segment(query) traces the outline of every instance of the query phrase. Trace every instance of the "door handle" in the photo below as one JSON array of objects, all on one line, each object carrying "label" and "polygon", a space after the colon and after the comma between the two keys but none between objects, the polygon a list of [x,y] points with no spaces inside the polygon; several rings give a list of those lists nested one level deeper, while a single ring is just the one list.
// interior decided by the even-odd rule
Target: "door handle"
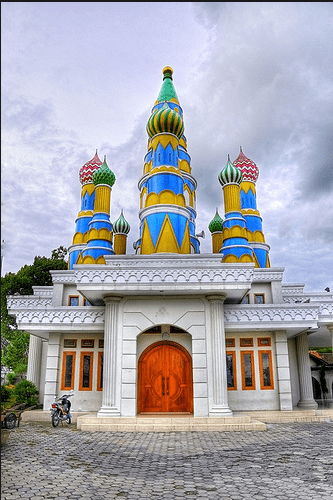
[{"label": "door handle", "polygon": [[169,395],[169,377],[166,378],[167,386],[167,395]]},{"label": "door handle", "polygon": [[165,377],[162,377],[162,395],[166,394],[165,393]]}]

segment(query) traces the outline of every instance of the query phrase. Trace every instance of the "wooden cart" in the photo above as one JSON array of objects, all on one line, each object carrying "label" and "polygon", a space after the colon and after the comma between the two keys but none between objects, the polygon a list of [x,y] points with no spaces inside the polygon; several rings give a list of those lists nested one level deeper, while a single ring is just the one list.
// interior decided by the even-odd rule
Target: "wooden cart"
[{"label": "wooden cart", "polygon": [[20,403],[22,404],[17,404],[12,406],[8,408],[1,408],[1,427],[8,429],[12,429],[19,426],[21,419],[21,414],[26,410],[31,410],[38,407],[38,405],[28,407],[28,405],[24,403]]}]

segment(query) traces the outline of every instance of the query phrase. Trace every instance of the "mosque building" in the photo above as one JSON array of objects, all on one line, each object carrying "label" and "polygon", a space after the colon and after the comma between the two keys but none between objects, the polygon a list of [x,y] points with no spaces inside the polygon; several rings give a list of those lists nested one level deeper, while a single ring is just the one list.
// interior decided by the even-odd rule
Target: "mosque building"
[{"label": "mosque building", "polygon": [[27,376],[39,389],[44,410],[48,411],[54,396],[74,390],[73,411],[96,413],[96,419],[145,415],[191,415],[195,417],[231,417],[245,411],[291,411],[296,408],[306,410],[318,408],[313,393],[308,344],[319,346],[333,346],[333,294],[326,292],[304,292],[304,284],[283,284],[284,268],[271,268],[268,245],[265,240],[261,215],[257,206],[256,188],[259,172],[258,166],[241,151],[233,162],[228,156],[226,163],[216,175],[222,189],[224,215],[217,211],[207,226],[211,235],[211,253],[200,253],[200,234],[196,233],[196,195],[197,183],[193,174],[184,131],[184,115],[173,84],[173,69],[164,67],[161,89],[147,122],[148,145],[138,186],[140,204],[138,237],[131,255],[127,250],[127,238],[131,229],[124,213],[111,214],[112,189],[117,189],[116,175],[108,165],[106,157],[102,161],[97,153],[80,168],[81,203],[69,252],[68,271],[52,271],[53,286],[35,287],[33,296],[12,296],[8,298],[9,313],[16,317],[18,328],[30,333],[29,359]]}]

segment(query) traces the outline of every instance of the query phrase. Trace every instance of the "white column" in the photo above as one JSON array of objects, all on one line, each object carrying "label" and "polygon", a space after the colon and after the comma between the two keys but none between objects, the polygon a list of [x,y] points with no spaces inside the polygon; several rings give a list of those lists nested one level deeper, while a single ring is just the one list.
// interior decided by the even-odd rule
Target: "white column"
[{"label": "white column", "polygon": [[225,341],[224,318],[224,308],[223,303],[226,297],[226,294],[222,293],[206,296],[206,297],[210,305],[210,324],[212,371],[212,391],[210,391],[212,395],[212,405],[209,409],[209,416],[232,416],[232,412],[228,405],[227,376],[226,373],[226,352]]},{"label": "white column", "polygon": [[30,333],[29,348],[28,357],[27,376],[27,380],[32,382],[36,386],[39,391],[40,389],[40,374],[42,354],[42,339]]},{"label": "white column", "polygon": [[54,400],[54,396],[58,396],[59,386],[60,358],[60,351],[61,333],[50,333],[49,338],[45,379],[44,405],[43,406],[44,411],[49,409],[51,404]]},{"label": "white column", "polygon": [[102,406],[96,415],[99,417],[115,417],[120,416],[120,409],[117,405],[117,389],[120,393],[120,380],[117,380],[117,344],[118,316],[119,302],[122,300],[121,297],[112,296],[108,296],[103,298],[106,305],[105,310],[104,344],[103,369],[103,385]]},{"label": "white column", "polygon": [[279,403],[281,411],[292,411],[292,400],[291,385],[290,376],[289,359],[288,352],[287,335],[285,331],[275,331],[275,350],[277,373],[277,377],[279,396]]},{"label": "white column", "polygon": [[311,371],[309,353],[307,337],[307,332],[304,332],[296,337],[296,343],[298,366],[300,389],[300,400],[297,406],[303,409],[316,409],[318,406],[313,397],[313,393]]}]

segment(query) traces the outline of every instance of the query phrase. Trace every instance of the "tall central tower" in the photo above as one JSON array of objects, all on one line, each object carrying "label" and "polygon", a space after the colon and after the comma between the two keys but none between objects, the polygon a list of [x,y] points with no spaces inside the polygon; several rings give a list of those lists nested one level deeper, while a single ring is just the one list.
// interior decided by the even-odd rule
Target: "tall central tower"
[{"label": "tall central tower", "polygon": [[195,226],[196,212],[195,208],[197,183],[191,174],[190,157],[187,151],[187,145],[184,131],[183,112],[173,85],[172,68],[166,66],[163,70],[163,83],[147,124],[148,142],[148,150],[144,160],[143,175],[138,184],[140,192],[140,236],[135,245],[136,254],[171,253],[184,254],[199,253],[199,241],[195,234]]}]

